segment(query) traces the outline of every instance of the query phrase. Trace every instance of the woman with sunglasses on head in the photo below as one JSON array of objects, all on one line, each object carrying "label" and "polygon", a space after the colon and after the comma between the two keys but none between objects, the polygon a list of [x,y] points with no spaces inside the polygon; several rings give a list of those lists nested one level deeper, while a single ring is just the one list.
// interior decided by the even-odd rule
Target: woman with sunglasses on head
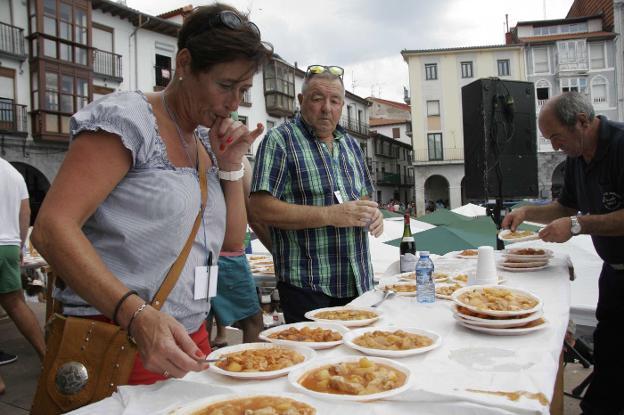
[{"label": "woman with sunglasses on head", "polygon": [[[175,75],[164,91],[158,93],[122,92],[111,94],[88,105],[73,116],[70,125],[71,147],[39,213],[33,234],[34,244],[67,285],[55,291],[55,298],[63,303],[63,314],[115,321],[135,339],[139,352],[129,384],[147,384],[169,377],[178,377],[208,367],[202,360],[210,350],[204,322],[210,307],[205,295],[194,295],[196,267],[204,266],[222,250],[241,250],[239,234],[245,232],[246,218],[242,180],[242,159],[252,143],[264,131],[261,123],[251,132],[243,124],[228,117],[237,108],[243,95],[252,85],[252,77],[271,56],[272,48],[262,40],[257,26],[232,7],[217,3],[196,8],[186,19],[179,32]],[[149,304],[189,236],[201,203],[198,167],[201,160],[207,168],[207,204],[189,255],[176,284],[159,311]]]}]

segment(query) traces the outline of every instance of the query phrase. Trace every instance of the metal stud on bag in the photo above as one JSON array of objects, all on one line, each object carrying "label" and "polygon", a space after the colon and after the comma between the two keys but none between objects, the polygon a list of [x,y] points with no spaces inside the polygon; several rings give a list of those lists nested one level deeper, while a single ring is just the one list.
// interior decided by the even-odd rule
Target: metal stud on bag
[{"label": "metal stud on bag", "polygon": [[89,379],[89,375],[86,367],[81,362],[71,361],[60,366],[57,371],[55,378],[55,383],[59,392],[65,395],[72,395],[77,393],[83,389],[87,384]]}]

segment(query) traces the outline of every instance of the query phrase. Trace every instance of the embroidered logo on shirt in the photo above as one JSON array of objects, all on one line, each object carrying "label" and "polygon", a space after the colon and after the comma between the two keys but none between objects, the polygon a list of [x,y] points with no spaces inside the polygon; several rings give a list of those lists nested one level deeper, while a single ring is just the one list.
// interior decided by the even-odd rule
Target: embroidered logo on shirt
[{"label": "embroidered logo on shirt", "polygon": [[622,196],[617,193],[613,192],[605,192],[602,197],[602,201],[603,205],[607,210],[612,211],[620,209],[622,206]]}]

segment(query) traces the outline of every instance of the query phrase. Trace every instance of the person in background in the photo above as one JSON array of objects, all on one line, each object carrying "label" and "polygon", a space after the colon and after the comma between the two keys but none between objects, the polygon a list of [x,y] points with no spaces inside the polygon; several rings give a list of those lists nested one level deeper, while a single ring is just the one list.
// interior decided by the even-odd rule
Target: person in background
[{"label": "person in background", "polygon": [[[25,301],[21,280],[20,266],[23,258],[22,251],[27,235],[30,219],[29,195],[24,177],[7,161],[0,157],[0,304],[16,325],[18,329],[32,345],[42,361],[45,351],[45,344],[43,332],[34,313]],[[11,363],[17,360],[17,356],[0,351],[0,365]],[[0,376],[0,394],[5,392],[5,384]]]},{"label": "person in background", "polygon": [[[212,344],[217,347],[227,346],[226,333],[226,326],[235,325],[243,331],[243,343],[258,342],[258,336],[263,328],[263,319],[255,283],[244,250],[244,244],[247,227],[247,219],[243,222],[237,223],[234,231],[239,239],[239,249],[233,252],[221,251],[219,258],[218,291],[217,296],[212,299],[212,312],[216,320],[217,332]],[[251,167],[248,160],[244,157],[243,162],[245,169],[243,184],[246,210],[249,209],[249,195],[251,184]],[[253,229],[256,234],[267,234],[268,230],[264,227],[256,224]],[[212,320],[212,315],[208,320],[209,327]]]},{"label": "person in background", "polygon": [[383,231],[383,217],[375,202],[370,200],[374,190],[359,143],[338,124],[343,108],[345,92],[342,80],[343,69],[336,66],[313,65],[307,68],[301,92],[298,96],[301,111],[294,120],[271,130],[260,144],[257,154],[250,199],[250,222],[269,225],[279,297],[286,322],[303,321],[305,312],[318,308],[345,304],[372,288],[373,271],[370,260],[368,231],[377,238]]},{"label": "person in background", "polygon": [[624,389],[624,380],[621,371],[624,366],[624,338],[622,320],[624,313],[624,218],[624,124],[611,121],[603,116],[596,116],[592,105],[586,96],[577,92],[568,92],[551,99],[542,108],[539,115],[539,127],[544,137],[549,140],[555,150],[562,150],[567,156],[563,189],[558,199],[548,205],[534,206],[525,206],[515,209],[503,219],[502,226],[514,230],[525,220],[549,224],[539,232],[540,238],[547,242],[565,242],[575,235],[584,234],[591,235],[595,249],[604,262],[598,282],[599,296],[596,312],[598,322],[594,335],[594,370],[592,380],[581,402],[581,407],[584,415],[604,414],[622,414],[624,410],[624,401],[621,394]]},{"label": "person in background", "polygon": [[[204,359],[210,348],[205,322],[211,303],[204,297],[194,296],[195,268],[207,265],[211,253],[216,257],[221,250],[232,251],[241,248],[238,235],[230,231],[246,221],[242,175],[242,160],[252,143],[264,131],[261,124],[251,131],[242,123],[229,117],[237,109],[244,94],[251,88],[253,76],[272,55],[272,46],[262,41],[258,27],[235,8],[219,3],[195,8],[185,19],[179,33],[174,77],[164,91],[145,94],[139,91],[112,93],[88,105],[73,116],[70,123],[71,144],[59,172],[42,205],[32,235],[34,245],[67,285],[55,291],[55,298],[63,304],[63,314],[112,320],[135,338],[139,353],[129,380],[129,384],[147,384],[170,377],[181,378],[190,371],[199,371],[208,368]],[[208,192],[206,209],[186,263],[177,282],[160,311],[148,305],[178,255],[189,235],[201,204],[198,168],[200,157],[207,167]]]}]

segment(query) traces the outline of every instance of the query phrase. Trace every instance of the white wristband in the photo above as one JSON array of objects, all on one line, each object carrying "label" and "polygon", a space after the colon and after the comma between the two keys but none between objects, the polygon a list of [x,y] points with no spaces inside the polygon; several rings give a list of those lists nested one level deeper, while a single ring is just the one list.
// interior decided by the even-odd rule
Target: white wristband
[{"label": "white wristband", "polygon": [[243,162],[242,164],[241,162],[241,167],[239,170],[233,171],[227,171],[219,170],[218,173],[219,178],[223,180],[232,181],[236,181],[241,180],[244,175],[244,171],[245,171]]}]

